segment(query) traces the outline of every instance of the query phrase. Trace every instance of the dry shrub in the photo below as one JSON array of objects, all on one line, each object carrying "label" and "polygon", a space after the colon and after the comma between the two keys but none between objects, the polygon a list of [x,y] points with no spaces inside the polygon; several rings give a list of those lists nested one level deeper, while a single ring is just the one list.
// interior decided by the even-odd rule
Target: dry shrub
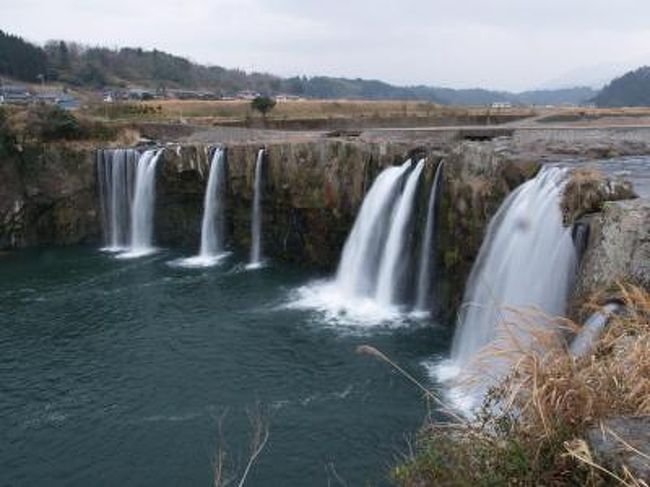
[{"label": "dry shrub", "polygon": [[565,187],[561,206],[563,213],[564,223],[568,225],[574,223],[581,215],[600,211],[605,202],[626,199],[631,199],[637,197],[632,188],[631,183],[619,180],[613,181],[596,169],[585,167],[573,169]]},{"label": "dry shrub", "polygon": [[[646,290],[622,285],[619,296],[625,307],[625,312],[611,318],[607,327],[587,355],[577,358],[571,356],[564,342],[538,331],[526,352],[518,351],[512,361],[516,364],[514,372],[501,384],[490,391],[481,410],[471,423],[443,424],[432,422],[420,434],[417,453],[393,470],[394,479],[402,486],[487,485],[601,485],[619,484],[634,486],[647,485],[626,471],[609,471],[595,462],[584,439],[586,431],[613,417],[650,415],[650,295]],[[577,329],[578,325],[562,319],[559,325],[566,329]]]}]

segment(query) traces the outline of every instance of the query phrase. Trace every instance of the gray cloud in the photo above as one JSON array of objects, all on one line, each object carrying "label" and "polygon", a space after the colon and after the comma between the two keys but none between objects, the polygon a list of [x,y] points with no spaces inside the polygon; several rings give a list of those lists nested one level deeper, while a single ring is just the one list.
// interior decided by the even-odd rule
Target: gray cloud
[{"label": "gray cloud", "polygon": [[355,0],[322,2],[303,0],[139,0],[60,0],[56,2],[31,0],[0,0],[1,28],[39,42],[59,38],[114,47],[127,45],[161,49],[190,57],[200,62],[267,71],[283,75],[302,74],[322,74],[382,79],[399,84],[427,84],[463,87],[481,86],[508,89],[532,88],[580,68],[611,63],[628,66],[650,61],[646,46],[650,46],[650,3],[640,0],[479,0]]}]

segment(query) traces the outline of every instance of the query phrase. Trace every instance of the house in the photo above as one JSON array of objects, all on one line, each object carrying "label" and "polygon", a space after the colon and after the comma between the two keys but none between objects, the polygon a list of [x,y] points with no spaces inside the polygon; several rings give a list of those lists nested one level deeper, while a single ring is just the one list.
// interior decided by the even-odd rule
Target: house
[{"label": "house", "polygon": [[512,103],[503,101],[504,102],[494,102],[491,104],[491,108],[498,109],[507,109],[512,108]]},{"label": "house", "polygon": [[32,100],[32,95],[26,86],[18,85],[2,85],[0,88],[0,95],[2,98],[3,103],[16,104],[29,104]]},{"label": "house", "polygon": [[236,94],[236,98],[244,100],[252,100],[261,96],[260,93],[250,90],[244,90],[242,91],[241,91]]}]

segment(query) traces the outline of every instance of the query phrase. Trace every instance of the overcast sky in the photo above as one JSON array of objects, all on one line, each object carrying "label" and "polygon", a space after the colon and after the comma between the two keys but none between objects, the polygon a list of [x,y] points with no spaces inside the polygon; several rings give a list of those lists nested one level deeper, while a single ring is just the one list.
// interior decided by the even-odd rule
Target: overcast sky
[{"label": "overcast sky", "polygon": [[615,74],[621,69],[650,62],[650,0],[213,0],[0,0],[0,28],[40,43],[50,39],[74,40],[93,45],[154,47],[204,63],[269,72],[281,75],[314,74],[380,79],[397,84],[421,84],[457,87],[480,87],[520,90],[584,79],[588,82]]}]

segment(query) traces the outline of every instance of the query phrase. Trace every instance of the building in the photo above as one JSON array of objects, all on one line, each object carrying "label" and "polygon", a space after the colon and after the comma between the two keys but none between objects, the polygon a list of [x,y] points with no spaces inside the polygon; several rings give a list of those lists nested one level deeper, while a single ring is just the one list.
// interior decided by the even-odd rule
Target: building
[{"label": "building", "polygon": [[0,88],[0,95],[3,103],[14,104],[21,104],[25,105],[31,103],[33,98],[29,90],[26,86],[18,85],[2,85]]}]

